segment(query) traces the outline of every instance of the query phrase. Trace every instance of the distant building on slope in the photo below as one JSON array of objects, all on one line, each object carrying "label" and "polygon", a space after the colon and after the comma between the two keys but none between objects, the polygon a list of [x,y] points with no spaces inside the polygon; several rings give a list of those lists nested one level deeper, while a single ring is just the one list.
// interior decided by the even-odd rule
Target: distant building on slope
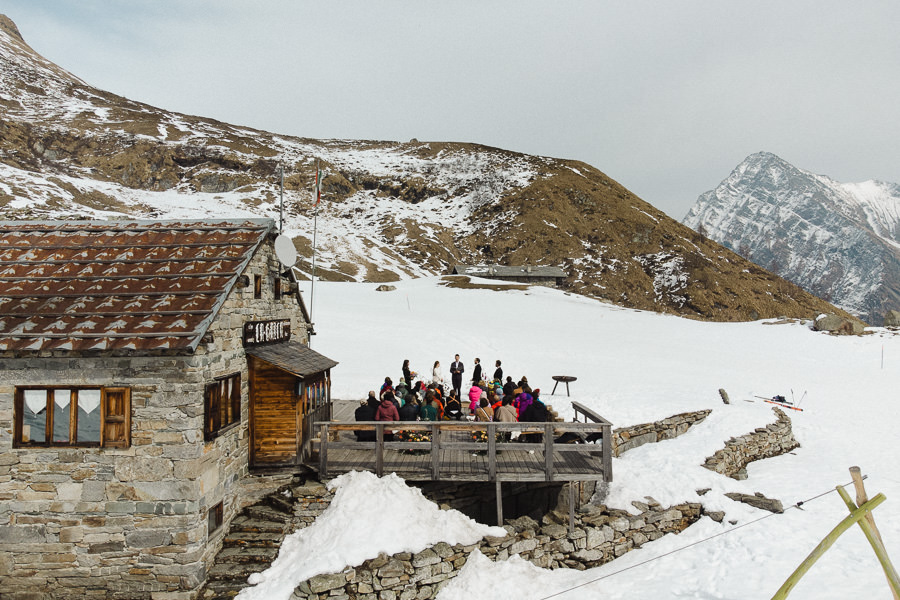
[{"label": "distant building on slope", "polygon": [[560,267],[546,266],[513,266],[491,265],[454,265],[451,274],[524,283],[552,287],[560,287],[567,274]]},{"label": "distant building on slope", "polygon": [[313,421],[329,419],[332,360],[308,348],[312,327],[292,271],[279,264],[274,251],[275,225],[271,219],[213,221],[45,222],[0,222],[0,539],[0,560],[0,587],[4,596],[120,598],[190,597],[203,582],[229,524],[239,510],[241,481],[255,468],[298,465],[309,449]]}]

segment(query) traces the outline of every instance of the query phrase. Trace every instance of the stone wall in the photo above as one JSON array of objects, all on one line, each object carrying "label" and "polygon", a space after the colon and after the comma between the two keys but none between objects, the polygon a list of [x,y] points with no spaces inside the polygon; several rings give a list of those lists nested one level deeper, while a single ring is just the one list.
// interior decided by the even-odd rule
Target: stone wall
[{"label": "stone wall", "polygon": [[710,409],[677,414],[660,421],[640,424],[614,430],[612,444],[614,456],[619,456],[626,451],[643,445],[677,437],[685,433],[691,426],[701,422],[711,413]]},{"label": "stone wall", "polygon": [[[4,599],[26,600],[50,598],[190,598],[206,577],[206,571],[221,543],[229,521],[239,511],[239,481],[247,474],[249,437],[248,371],[242,343],[244,321],[291,318],[293,340],[307,341],[307,329],[294,296],[285,294],[277,302],[273,297],[273,278],[281,271],[270,242],[265,242],[253,258],[245,273],[265,275],[262,299],[253,299],[253,285],[232,290],[195,354],[180,356],[72,356],[61,351],[0,361],[0,590]],[[123,386],[131,389],[131,444],[130,448],[12,447],[14,390],[21,385],[50,386]],[[242,421],[209,443],[203,440],[203,401],[205,385],[216,377],[238,372],[242,375]],[[225,525],[210,538],[207,531],[207,510],[223,501]]]},{"label": "stone wall", "polygon": [[506,536],[485,538],[478,543],[464,546],[439,543],[416,554],[400,553],[390,556],[382,555],[340,573],[319,575],[301,583],[294,592],[291,600],[339,600],[352,598],[358,600],[422,600],[435,597],[443,586],[458,574],[472,552],[476,549],[493,560],[504,560],[516,554],[542,568],[565,568],[584,569],[601,565],[666,534],[680,532],[701,517],[701,504],[687,503],[665,508],[648,498],[646,503],[633,503],[642,512],[637,515],[600,506],[576,516],[576,525],[573,532],[569,533],[567,516],[553,511],[539,523],[528,516],[506,522]]},{"label": "stone wall", "polygon": [[739,480],[747,478],[745,469],[746,465],[753,461],[780,455],[790,451],[800,446],[794,436],[790,419],[779,407],[772,407],[777,417],[776,422],[756,429],[755,431],[727,441],[724,448],[707,458],[703,467]]}]

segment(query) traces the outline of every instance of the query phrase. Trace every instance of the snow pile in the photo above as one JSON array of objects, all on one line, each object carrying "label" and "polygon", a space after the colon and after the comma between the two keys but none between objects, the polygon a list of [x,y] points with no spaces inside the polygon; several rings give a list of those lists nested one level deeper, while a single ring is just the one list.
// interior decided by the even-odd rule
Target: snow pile
[{"label": "snow pile", "polygon": [[317,574],[333,573],[375,557],[380,553],[418,552],[441,541],[451,544],[473,544],[486,535],[505,535],[505,530],[480,524],[456,511],[443,511],[426,499],[418,488],[410,488],[394,474],[379,479],[371,473],[350,472],[331,481],[328,487],[338,490],[328,509],[311,526],[293,533],[284,540],[277,558],[267,571],[251,575],[249,582],[256,585],[244,589],[237,597],[243,600],[287,600],[299,583]]}]

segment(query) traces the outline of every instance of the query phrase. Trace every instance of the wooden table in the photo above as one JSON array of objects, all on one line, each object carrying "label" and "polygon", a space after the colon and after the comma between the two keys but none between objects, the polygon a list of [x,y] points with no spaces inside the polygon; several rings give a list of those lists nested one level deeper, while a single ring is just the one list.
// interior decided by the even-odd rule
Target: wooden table
[{"label": "wooden table", "polygon": [[567,396],[570,396],[569,389],[569,383],[577,380],[577,377],[573,376],[561,375],[556,375],[551,377],[556,382],[552,391],[551,390],[551,395],[554,395],[558,383],[563,382],[566,384]]}]

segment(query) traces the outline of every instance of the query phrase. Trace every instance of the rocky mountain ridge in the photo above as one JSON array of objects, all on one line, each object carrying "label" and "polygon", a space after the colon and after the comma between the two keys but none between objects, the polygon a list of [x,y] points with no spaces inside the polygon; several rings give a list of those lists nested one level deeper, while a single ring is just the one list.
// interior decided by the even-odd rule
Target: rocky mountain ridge
[{"label": "rocky mountain ridge", "polygon": [[684,219],[684,223],[813,293],[872,323],[881,323],[886,311],[900,309],[900,185],[884,182],[843,183],[798,168],[771,153],[761,152],[747,157],[717,188],[701,195]]},{"label": "rocky mountain ridge", "polygon": [[[600,171],[581,162],[520,154],[475,144],[442,142],[386,142],[347,140],[317,140],[280,135],[160,109],[99,90],[41,57],[25,43],[14,24],[3,16],[0,31],[0,215],[7,219],[272,217],[280,220],[279,172],[284,169],[284,232],[293,238],[301,256],[300,269],[309,273],[313,237],[317,239],[316,276],[334,280],[383,281],[449,272],[450,265],[482,263],[556,265],[567,271],[566,288],[625,306],[715,320],[743,320],[778,316],[809,317],[836,309],[666,216]],[[323,173],[323,200],[317,206],[311,193],[317,168]]]}]

